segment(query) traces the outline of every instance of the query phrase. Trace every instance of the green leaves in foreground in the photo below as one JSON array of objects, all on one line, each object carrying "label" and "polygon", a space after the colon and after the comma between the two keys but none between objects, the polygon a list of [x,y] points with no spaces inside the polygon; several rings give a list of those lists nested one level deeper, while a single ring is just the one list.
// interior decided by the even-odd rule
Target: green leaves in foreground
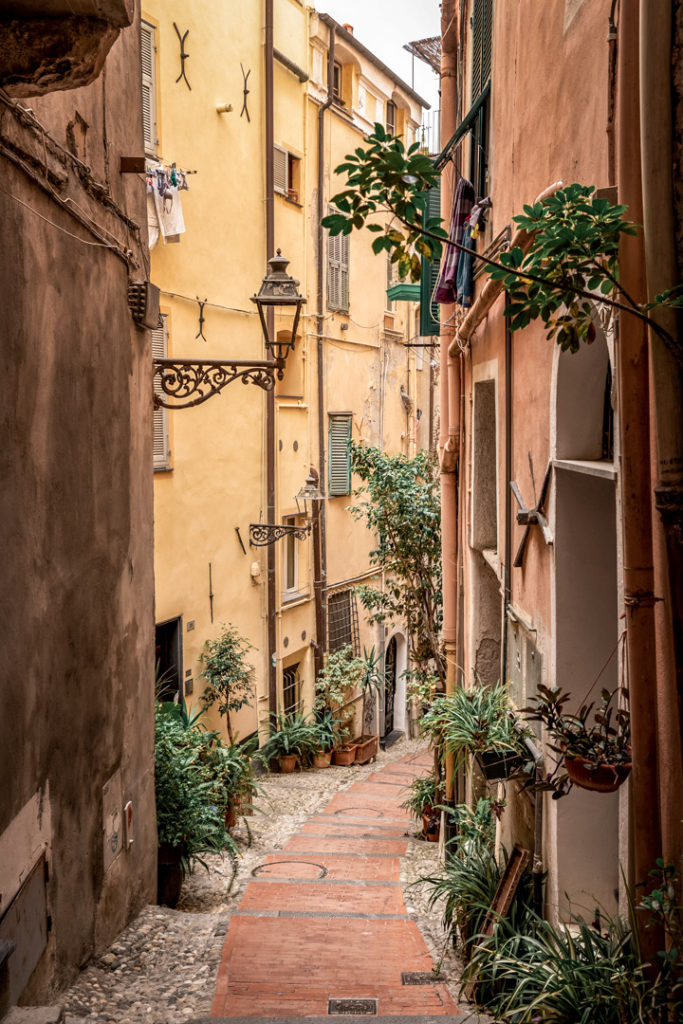
[{"label": "green leaves in foreground", "polygon": [[[376,122],[374,132],[367,138],[368,148],[357,147],[334,172],[347,175],[346,188],[330,199],[337,212],[324,217],[322,223],[332,235],[347,234],[364,226],[377,235],[371,246],[376,255],[386,250],[393,264],[397,264],[399,277],[419,281],[421,274],[421,257],[431,260],[440,258],[442,249],[440,239],[448,238],[439,218],[426,218],[426,190],[438,184],[440,176],[431,159],[420,151],[420,144],[415,142],[407,150],[400,138],[389,135],[381,124]],[[387,213],[395,218],[394,222],[386,224]],[[424,231],[435,237],[425,237]]]}]

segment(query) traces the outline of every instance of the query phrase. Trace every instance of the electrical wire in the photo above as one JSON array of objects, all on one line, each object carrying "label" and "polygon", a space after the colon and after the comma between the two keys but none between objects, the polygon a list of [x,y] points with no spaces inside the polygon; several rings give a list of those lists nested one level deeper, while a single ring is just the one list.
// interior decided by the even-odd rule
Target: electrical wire
[{"label": "electrical wire", "polygon": [[[209,307],[226,311],[234,312],[249,316],[258,316],[257,311],[228,306],[207,300],[204,304]],[[196,304],[198,300],[197,298],[163,289],[160,289],[161,294],[169,297],[181,299]]]},{"label": "electrical wire", "polygon": [[[46,223],[70,237],[80,242],[85,245],[96,247],[102,247],[118,252],[118,247],[107,242],[99,242],[86,240],[62,227],[58,224],[43,215],[28,204],[1,186],[0,191],[1,191],[15,201]],[[104,229],[98,228],[98,230],[106,230]]]}]

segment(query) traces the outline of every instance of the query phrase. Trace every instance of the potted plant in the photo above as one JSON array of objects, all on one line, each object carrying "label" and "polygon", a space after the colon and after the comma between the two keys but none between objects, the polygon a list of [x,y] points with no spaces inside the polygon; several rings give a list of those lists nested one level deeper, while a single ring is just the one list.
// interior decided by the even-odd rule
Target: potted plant
[{"label": "potted plant", "polygon": [[485,687],[479,683],[469,688],[459,687],[452,694],[438,694],[423,719],[423,728],[441,741],[442,756],[453,754],[455,771],[465,765],[468,755],[476,757],[487,779],[492,780],[504,779],[523,769],[528,756],[523,745],[524,731],[511,707],[507,687],[500,683],[493,687]]},{"label": "potted plant", "polygon": [[235,743],[232,726],[231,715],[250,703],[254,690],[252,679],[252,668],[246,661],[246,655],[253,647],[238,631],[235,627],[230,624],[222,627],[224,631],[215,640],[207,640],[200,658],[205,668],[198,678],[206,680],[207,684],[201,698],[202,703],[206,709],[217,703],[219,714],[225,717],[228,737],[231,745]]},{"label": "potted plant", "polygon": [[158,901],[173,907],[177,903],[183,878],[199,863],[206,866],[201,854],[227,850],[235,866],[238,847],[225,828],[225,816],[228,796],[225,787],[214,771],[211,754],[212,734],[202,729],[198,721],[202,712],[191,717],[183,704],[164,702],[155,705],[155,788],[158,841]]},{"label": "potted plant", "polygon": [[378,667],[382,657],[378,653],[376,656],[374,646],[368,651],[365,647],[363,651],[363,674],[361,682],[362,700],[361,735],[354,740],[357,746],[356,753],[356,763],[363,764],[376,757],[378,749],[379,739],[377,733],[365,734],[369,701],[373,694],[380,694],[382,687],[382,680]]},{"label": "potted plant", "polygon": [[318,718],[314,720],[313,725],[316,731],[318,747],[313,753],[312,758],[314,768],[325,768],[330,766],[332,753],[336,743],[336,730],[337,722],[331,711],[327,710]]},{"label": "potted plant", "polygon": [[276,727],[258,753],[259,758],[267,765],[274,759],[279,759],[280,770],[283,774],[293,772],[299,759],[312,756],[318,746],[318,735],[315,725],[299,713],[279,714],[274,718]]},{"label": "potted plant", "polygon": [[[602,690],[598,704],[583,704],[575,715],[568,712],[565,707],[571,699],[571,694],[558,688],[549,688],[540,684],[536,703],[524,709],[527,720],[543,722],[551,739],[550,748],[561,756],[558,768],[563,763],[567,777],[550,775],[540,787],[553,789],[555,798],[567,792],[569,783],[597,792],[614,792],[627,779],[632,767],[630,716],[626,703],[629,695],[625,689],[617,687],[612,691]],[[624,703],[617,706],[620,695]]]},{"label": "potted plant", "polygon": [[349,742],[351,734],[350,727],[354,714],[350,706],[352,692],[361,686],[365,671],[365,664],[363,659],[355,657],[351,645],[347,644],[328,655],[325,666],[319,674],[315,684],[314,713],[319,717],[328,712],[335,718],[335,739],[332,761],[335,765],[347,766],[354,763],[356,752],[356,742]]},{"label": "potted plant", "polygon": [[213,770],[225,788],[227,799],[225,821],[228,828],[234,827],[238,816],[252,813],[251,807],[254,796],[260,791],[254,779],[252,756],[255,750],[255,739],[245,743],[229,746],[222,741],[219,734],[214,733],[214,740],[209,753]]},{"label": "potted plant", "polygon": [[440,825],[440,809],[436,809],[439,804],[441,785],[432,771],[429,775],[415,778],[408,787],[408,796],[400,806],[409,811],[417,821],[422,821],[423,829],[423,836],[430,841],[437,841],[439,837]]}]

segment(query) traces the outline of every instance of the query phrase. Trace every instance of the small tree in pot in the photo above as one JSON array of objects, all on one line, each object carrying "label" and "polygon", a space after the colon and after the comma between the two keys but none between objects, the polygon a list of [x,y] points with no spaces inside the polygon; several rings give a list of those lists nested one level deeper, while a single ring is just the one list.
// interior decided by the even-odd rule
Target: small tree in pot
[{"label": "small tree in pot", "polygon": [[201,657],[204,669],[199,678],[207,680],[207,685],[201,698],[202,703],[207,708],[216,703],[220,715],[225,717],[228,736],[231,745],[235,743],[230,715],[238,711],[245,705],[249,705],[254,693],[254,689],[251,677],[252,669],[246,662],[246,655],[253,647],[239,632],[235,627],[230,624],[223,627],[223,631],[218,638],[206,641]]},{"label": "small tree in pot", "polygon": [[353,710],[349,707],[351,696],[355,690],[362,687],[365,674],[365,662],[360,658],[354,656],[352,646],[348,644],[328,654],[325,666],[320,673],[316,681],[313,708],[316,718],[321,719],[328,711],[335,721],[335,749],[347,744],[351,735],[350,727],[353,720]]},{"label": "small tree in pot", "polygon": [[365,729],[372,726],[372,722],[368,723],[371,697],[381,694],[382,688],[382,679],[379,668],[381,660],[380,654],[375,654],[374,645],[369,651],[364,647],[363,654],[363,676],[361,681],[362,701],[361,735],[354,740],[357,745],[356,759],[357,763],[365,763],[376,756],[378,748],[378,735],[374,732],[366,734]]}]

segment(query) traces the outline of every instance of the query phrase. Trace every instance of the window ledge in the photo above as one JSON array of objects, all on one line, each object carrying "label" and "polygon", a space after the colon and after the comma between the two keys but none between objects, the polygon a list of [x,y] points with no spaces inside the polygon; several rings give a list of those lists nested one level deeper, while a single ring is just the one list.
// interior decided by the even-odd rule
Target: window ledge
[{"label": "window ledge", "polygon": [[614,462],[603,460],[578,460],[556,459],[552,462],[556,469],[562,469],[574,472],[612,480],[616,480],[617,474],[617,470]]},{"label": "window ledge", "polygon": [[286,607],[288,609],[292,607],[304,604],[310,600],[311,596],[310,592],[306,593],[296,593],[283,595],[281,604],[282,604],[283,611]]},{"label": "window ledge", "polygon": [[169,466],[165,467],[159,466],[154,466],[154,474],[168,474],[173,472],[173,467]]}]

